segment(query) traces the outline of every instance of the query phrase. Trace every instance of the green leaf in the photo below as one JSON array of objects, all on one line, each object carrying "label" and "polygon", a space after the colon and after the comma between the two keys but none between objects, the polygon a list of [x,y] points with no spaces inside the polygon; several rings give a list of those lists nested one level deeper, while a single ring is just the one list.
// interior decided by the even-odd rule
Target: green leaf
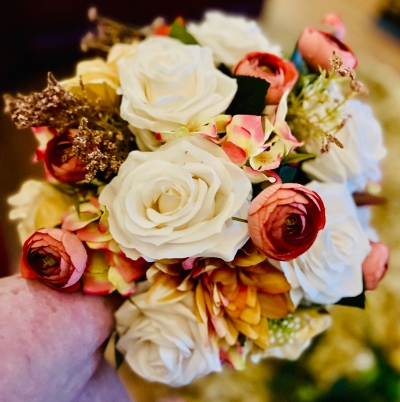
[{"label": "green leaf", "polygon": [[114,344],[115,352],[116,370],[117,368],[117,371],[122,364],[124,360],[124,356],[123,355],[116,347],[116,345],[119,339],[119,334],[117,333],[116,332]]},{"label": "green leaf", "polygon": [[169,36],[172,38],[178,39],[179,40],[183,43],[189,45],[197,45],[198,43],[194,37],[187,31],[185,27],[179,24],[174,22],[171,27],[171,30]]},{"label": "green leaf", "polygon": [[288,165],[284,165],[283,167],[282,165],[279,171],[279,176],[281,179],[283,183],[292,183],[297,172],[297,168],[292,167]]},{"label": "green leaf", "polygon": [[365,309],[365,302],[366,300],[364,290],[361,294],[353,297],[345,297],[341,299],[336,303],[334,304],[352,307],[357,307],[363,309]]},{"label": "green leaf", "polygon": [[265,98],[270,84],[266,81],[260,78],[245,76],[237,76],[232,76],[237,80],[238,88],[234,98],[231,103],[226,112],[226,114],[233,115],[243,114],[248,115],[261,115],[265,106]]},{"label": "green leaf", "polygon": [[311,159],[313,159],[317,156],[315,154],[301,153],[291,153],[287,155],[282,159],[281,164],[286,165],[286,164],[295,163]]},{"label": "green leaf", "polygon": [[226,75],[232,78],[232,74],[230,69],[223,63],[222,63],[218,66],[218,70],[219,70]]}]

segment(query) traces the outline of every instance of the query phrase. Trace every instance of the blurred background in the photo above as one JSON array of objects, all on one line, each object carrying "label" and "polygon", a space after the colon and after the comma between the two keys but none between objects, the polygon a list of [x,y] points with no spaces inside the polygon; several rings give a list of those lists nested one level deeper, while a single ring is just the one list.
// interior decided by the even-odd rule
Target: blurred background
[{"label": "blurred background", "polygon": [[[271,41],[281,45],[286,55],[290,56],[300,32],[307,26],[323,29],[320,21],[325,14],[335,12],[340,13],[347,30],[344,40],[355,52],[359,60],[358,77],[370,88],[370,96],[364,100],[371,104],[384,129],[388,155],[383,164],[383,194],[389,200],[384,206],[374,207],[373,222],[381,238],[391,249],[390,270],[376,291],[367,295],[367,306],[364,311],[336,306],[332,310],[334,324],[298,362],[266,361],[256,366],[250,365],[244,372],[234,372],[227,367],[223,373],[195,381],[192,385],[179,389],[158,385],[151,385],[133,376],[123,365],[119,372],[137,402],[227,401],[234,402],[276,401],[280,402],[311,401],[368,401],[377,402],[400,401],[400,230],[396,226],[400,209],[400,151],[399,133],[400,129],[400,0],[208,0],[197,2],[180,1],[168,2],[157,1],[143,2],[132,0],[106,1],[71,0],[67,2],[59,0],[14,0],[0,6],[0,45],[2,52],[0,67],[0,93],[26,93],[44,88],[46,84],[46,73],[51,70],[58,80],[73,75],[76,62],[88,56],[80,52],[79,39],[89,30],[93,28],[87,19],[87,9],[95,4],[101,14],[131,25],[144,25],[160,14],[172,19],[178,15],[191,19],[200,19],[205,9],[216,8],[247,15],[257,19]],[[0,114],[0,277],[17,271],[20,247],[14,224],[8,220],[7,196],[17,192],[23,181],[29,178],[43,178],[43,166],[32,162],[36,145],[30,130],[16,130],[8,115]]]}]

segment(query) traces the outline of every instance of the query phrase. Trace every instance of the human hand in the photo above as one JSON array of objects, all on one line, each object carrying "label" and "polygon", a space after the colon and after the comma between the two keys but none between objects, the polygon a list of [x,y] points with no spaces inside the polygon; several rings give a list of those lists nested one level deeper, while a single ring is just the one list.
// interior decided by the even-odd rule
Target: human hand
[{"label": "human hand", "polygon": [[118,306],[118,300],[112,297],[88,296],[78,292],[70,293],[57,292],[36,281],[27,281],[17,275],[0,279],[0,402],[11,402],[27,401],[32,402],[108,402],[113,401],[126,402],[130,400],[116,373],[103,358],[102,345],[113,330],[113,312]]}]

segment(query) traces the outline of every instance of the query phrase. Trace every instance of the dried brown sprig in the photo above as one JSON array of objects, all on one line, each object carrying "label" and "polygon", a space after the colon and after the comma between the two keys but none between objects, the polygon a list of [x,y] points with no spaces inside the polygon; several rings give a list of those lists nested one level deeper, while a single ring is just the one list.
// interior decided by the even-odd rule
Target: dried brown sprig
[{"label": "dried brown sprig", "polygon": [[366,95],[368,94],[368,90],[362,82],[357,81],[356,76],[355,70],[349,67],[344,67],[344,63],[339,54],[337,54],[334,50],[330,63],[334,71],[338,73],[341,77],[348,77],[351,79],[350,86],[353,91]]},{"label": "dried brown sprig", "polygon": [[77,132],[74,136],[71,153],[86,163],[86,168],[88,172],[85,178],[89,181],[93,179],[99,171],[104,172],[104,178],[107,179],[112,175],[117,173],[120,166],[126,158],[129,151],[129,147],[126,136],[121,132],[116,132],[109,130],[93,130],[88,127],[88,119],[82,118]]},{"label": "dried brown sprig", "polygon": [[128,26],[105,17],[99,15],[96,8],[93,7],[88,10],[88,16],[89,20],[96,24],[96,33],[91,32],[87,33],[81,40],[81,49],[86,52],[90,49],[95,49],[107,54],[109,50],[115,43],[130,43],[135,39],[143,39],[144,36],[140,29]]},{"label": "dried brown sprig", "polygon": [[329,133],[328,132],[324,138],[324,143],[321,148],[321,153],[324,153],[329,152],[330,148],[330,144],[333,143],[337,146],[342,149],[344,148],[343,144],[335,137]]},{"label": "dried brown sprig", "polygon": [[5,112],[10,113],[12,119],[18,128],[24,128],[45,126],[62,129],[78,127],[80,119],[84,116],[92,115],[94,112],[92,108],[88,103],[81,99],[76,98],[73,94],[62,87],[55,79],[51,73],[48,73],[48,86],[41,92],[34,92],[28,95],[19,94],[15,97],[8,94],[4,95],[5,105]]}]

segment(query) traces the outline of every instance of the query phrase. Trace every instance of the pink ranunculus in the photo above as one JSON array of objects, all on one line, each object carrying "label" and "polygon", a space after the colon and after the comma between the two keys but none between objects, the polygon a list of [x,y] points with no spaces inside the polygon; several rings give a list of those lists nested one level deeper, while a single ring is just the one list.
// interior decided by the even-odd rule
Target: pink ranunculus
[{"label": "pink ranunculus", "polygon": [[389,248],[384,243],[378,242],[371,242],[371,250],[369,254],[364,261],[362,265],[362,269],[364,280],[366,290],[374,290],[378,285],[381,280],[384,276],[386,272],[388,267],[389,255]]},{"label": "pink ranunculus", "polygon": [[255,245],[270,258],[281,261],[291,260],[299,256],[309,249],[316,239],[319,230],[323,229],[325,225],[325,206],[317,193],[297,183],[290,183],[284,184],[278,183],[268,187],[253,200],[249,210],[248,219],[248,224],[250,236]]},{"label": "pink ranunculus", "polygon": [[58,135],[48,142],[45,154],[45,162],[48,172],[55,178],[61,182],[66,183],[75,183],[84,180],[88,170],[86,170],[86,163],[81,160],[71,153],[73,137],[73,130],[69,130],[69,132]]},{"label": "pink ranunculus", "polygon": [[289,61],[285,61],[279,57],[269,53],[255,52],[248,54],[237,64],[233,70],[233,74],[238,75],[244,75],[256,77],[263,79],[270,83],[266,98],[266,104],[278,104],[284,92],[291,90],[295,84],[299,76],[299,73],[293,63]]},{"label": "pink ranunculus", "polygon": [[357,66],[358,62],[355,56],[349,47],[343,43],[335,36],[326,32],[315,30],[311,28],[305,28],[301,34],[297,45],[298,51],[302,54],[303,59],[311,70],[318,71],[320,67],[329,72],[332,68],[330,62],[334,52],[340,55],[345,67],[354,68]]},{"label": "pink ranunculus", "polygon": [[62,229],[54,228],[48,229],[40,229],[27,239],[23,246],[23,254],[21,260],[21,276],[27,279],[39,279],[47,285],[58,290],[69,291],[76,291],[80,286],[79,281],[85,269],[87,261],[87,253],[85,247],[75,234],[69,232]]}]

